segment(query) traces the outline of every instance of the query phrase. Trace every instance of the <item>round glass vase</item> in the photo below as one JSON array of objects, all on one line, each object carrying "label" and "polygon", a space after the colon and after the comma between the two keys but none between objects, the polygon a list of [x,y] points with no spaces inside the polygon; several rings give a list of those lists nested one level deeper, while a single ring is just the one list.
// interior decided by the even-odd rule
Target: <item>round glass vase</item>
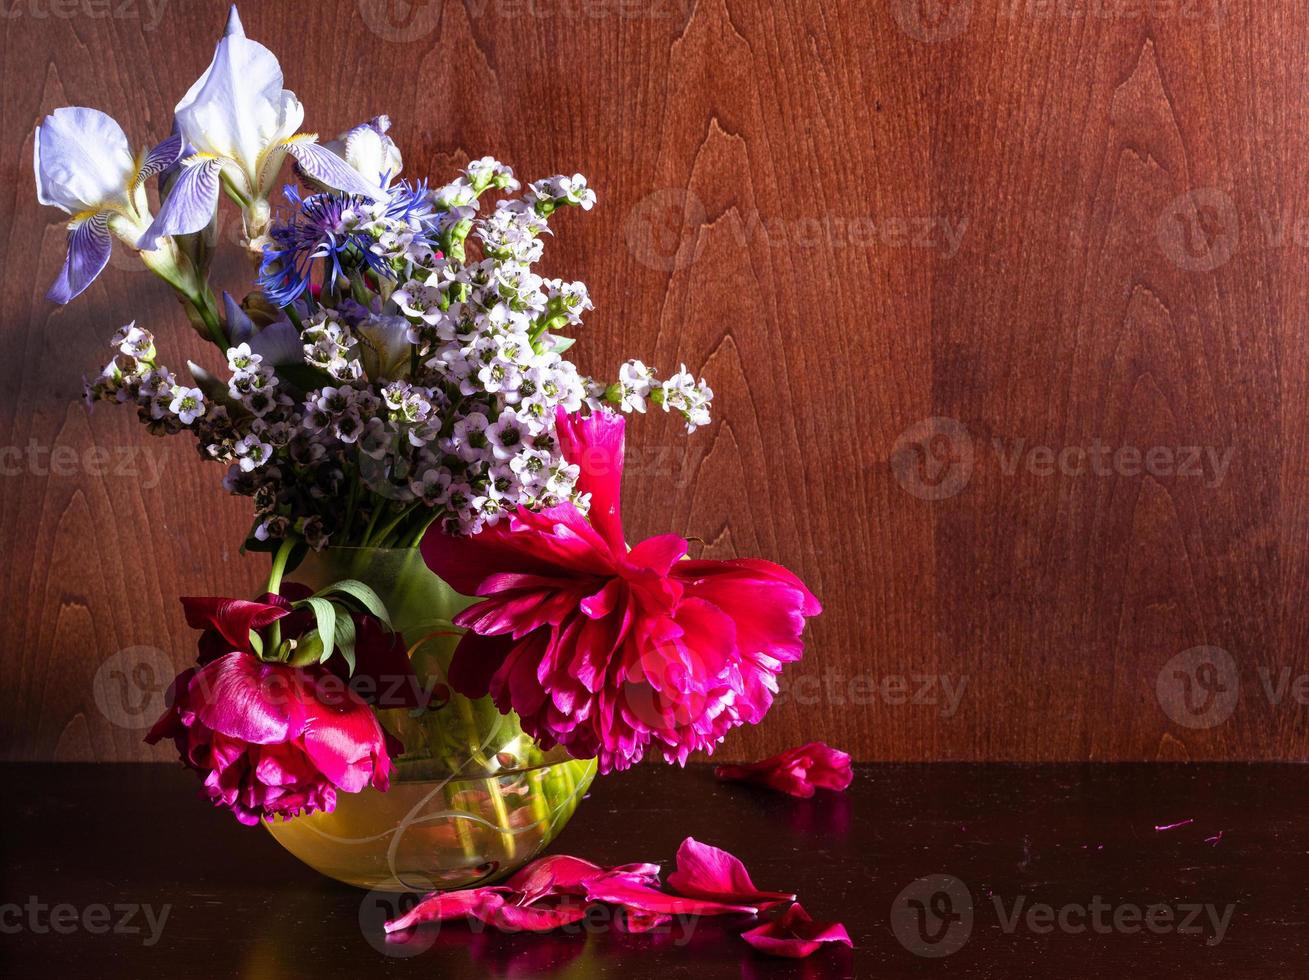
[{"label": "round glass vase", "polygon": [[419,683],[434,695],[428,709],[377,709],[378,720],[405,748],[395,759],[390,789],[385,793],[369,788],[355,794],[338,792],[335,810],[264,822],[271,835],[298,859],[326,876],[363,888],[392,891],[427,891],[469,887],[503,877],[539,854],[566,824],[589,787],[596,771],[595,760],[575,760],[560,748],[544,753],[521,729],[516,715],[501,715],[489,698],[469,700],[451,692],[445,678],[458,637],[449,620],[472,601],[456,593],[427,567],[416,549],[330,548],[310,556],[287,578],[316,590],[343,579],[358,579],[374,589],[386,606],[395,627],[405,638]]}]

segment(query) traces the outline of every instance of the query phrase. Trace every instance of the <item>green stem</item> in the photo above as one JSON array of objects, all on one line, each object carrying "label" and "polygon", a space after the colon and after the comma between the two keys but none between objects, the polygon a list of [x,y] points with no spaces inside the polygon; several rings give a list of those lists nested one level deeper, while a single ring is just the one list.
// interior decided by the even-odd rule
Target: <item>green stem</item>
[{"label": "green stem", "polygon": [[359,547],[368,547],[373,530],[384,508],[384,504],[380,501],[374,504],[373,512],[369,521],[365,528],[363,535],[359,543]]},{"label": "green stem", "polygon": [[[290,555],[296,543],[295,539],[288,537],[283,541],[274,555],[266,588],[266,592],[279,595],[282,581]],[[281,643],[280,626],[280,621],[274,621],[270,626],[269,644],[266,648],[265,652],[271,655],[275,655]]]},{"label": "green stem", "polygon": [[491,771],[490,761],[483,752],[480,737],[480,729],[473,711],[472,703],[461,695],[454,699],[464,726],[464,732],[471,758],[484,774],[484,778],[496,817],[506,858],[512,860],[516,851],[516,840],[512,833],[512,826],[507,806],[500,783],[501,777]]},{"label": "green stem", "polygon": [[415,548],[420,545],[430,527],[437,520],[437,516],[434,512],[432,515],[421,521],[417,530],[405,543],[405,547]]},{"label": "green stem", "polygon": [[418,506],[417,502],[403,509],[395,518],[383,525],[365,545],[372,547],[385,547],[387,538],[397,525],[402,521]]},{"label": "green stem", "polygon": [[297,543],[296,539],[288,537],[283,541],[274,555],[266,588],[267,593],[279,594],[282,581],[291,552]]},{"label": "green stem", "polygon": [[195,308],[206,328],[213,343],[218,347],[221,352],[226,353],[229,348],[228,340],[217,315],[212,294],[206,286],[205,295],[189,300]]}]

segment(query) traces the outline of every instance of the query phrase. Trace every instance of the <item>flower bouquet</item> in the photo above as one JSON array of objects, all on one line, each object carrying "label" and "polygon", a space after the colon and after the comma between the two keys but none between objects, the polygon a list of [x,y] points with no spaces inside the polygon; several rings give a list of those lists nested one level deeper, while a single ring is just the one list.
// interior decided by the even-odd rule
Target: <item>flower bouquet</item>
[{"label": "flower bouquet", "polygon": [[[188,624],[200,631],[197,660],[177,677],[148,742],[170,739],[203,781],[202,794],[249,825],[263,823],[289,850],[326,874],[370,888],[459,887],[505,875],[541,851],[568,818],[596,772],[625,769],[652,752],[677,763],[716,746],[731,728],[763,719],[783,665],[801,657],[804,623],[820,606],[796,576],[765,560],[689,560],[687,540],[671,533],[628,546],[619,508],[626,412],[676,411],[691,432],[708,422],[712,391],[683,368],[661,380],[638,359],[623,365],[612,383],[583,376],[565,356],[590,305],[585,285],[536,275],[551,217],[566,206],[590,210],[596,196],[579,174],[520,185],[507,166],[485,157],[439,188],[407,177],[384,115],[326,142],[300,131],[303,112],[271,51],[246,37],[234,7],[211,64],[176,106],[173,133],[152,149],[137,153],[116,121],[96,109],[63,107],[44,119],[34,135],[38,199],[70,213],[67,259],[49,298],[67,304],[103,271],[117,238],[173,289],[193,327],[217,349],[208,366],[189,362],[183,377],[163,365],[151,331],[133,322],[113,335],[114,358],[87,387],[88,402],[131,403],[152,435],[190,434],[202,457],[224,464],[226,491],[253,499],[254,515],[244,550],[271,554],[271,568],[258,598],[183,597]],[[216,297],[208,282],[221,197],[238,207],[255,285],[244,298]]]}]

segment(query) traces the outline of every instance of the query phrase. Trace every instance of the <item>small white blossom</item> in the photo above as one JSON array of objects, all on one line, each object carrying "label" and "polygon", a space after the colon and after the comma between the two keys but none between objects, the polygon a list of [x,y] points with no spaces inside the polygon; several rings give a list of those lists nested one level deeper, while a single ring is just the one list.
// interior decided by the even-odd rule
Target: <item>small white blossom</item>
[{"label": "small white blossom", "polygon": [[240,469],[245,472],[250,472],[266,463],[273,451],[272,445],[266,442],[261,441],[259,437],[252,433],[238,441],[233,448],[239,463]]},{"label": "small white blossom", "polygon": [[636,411],[644,414],[646,408],[646,399],[650,394],[655,379],[653,373],[639,360],[631,360],[622,365],[619,372],[619,404],[623,412]]},{"label": "small white blossom", "polygon": [[514,457],[522,448],[527,438],[532,434],[533,426],[529,420],[520,417],[516,411],[506,407],[494,424],[486,429],[486,438],[495,457],[501,460],[508,460]]},{"label": "small white blossom", "polygon": [[177,416],[183,425],[190,426],[195,420],[203,415],[205,410],[204,396],[200,389],[177,386],[172,389],[171,394],[172,398],[168,406],[168,410]]},{"label": "small white blossom", "polygon": [[134,321],[121,328],[114,336],[111,342],[124,356],[143,361],[152,361],[156,355],[154,338],[148,331],[137,327]]}]

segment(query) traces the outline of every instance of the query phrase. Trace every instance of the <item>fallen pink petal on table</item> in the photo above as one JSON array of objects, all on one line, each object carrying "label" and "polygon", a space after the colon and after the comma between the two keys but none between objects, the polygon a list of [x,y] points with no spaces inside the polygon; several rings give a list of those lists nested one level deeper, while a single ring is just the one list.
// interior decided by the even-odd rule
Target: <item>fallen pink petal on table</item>
[{"label": "fallen pink petal on table", "polygon": [[756,915],[759,907],[752,905],[721,902],[670,894],[629,878],[616,876],[593,880],[587,887],[588,898],[620,907],[626,912],[642,914],[711,916],[740,913]]},{"label": "fallen pink petal on table", "polygon": [[790,958],[805,958],[817,951],[824,943],[839,942],[853,949],[853,944],[844,926],[834,922],[815,922],[799,904],[793,904],[779,918],[744,932],[741,937],[756,949],[768,955]]},{"label": "fallen pink petal on table", "polygon": [[[471,918],[505,932],[546,932],[581,921],[595,902],[614,906],[623,914],[617,921],[619,930],[635,933],[647,932],[667,922],[672,915],[702,916],[758,913],[757,903],[671,894],[659,888],[659,865],[643,863],[606,868],[569,855],[554,855],[537,860],[518,871],[504,884],[427,895],[409,912],[385,923],[386,933],[405,931],[425,924]],[[755,890],[745,875],[744,882],[753,897],[768,896]],[[717,851],[730,862],[736,859]]]},{"label": "fallen pink petal on table", "polygon": [[505,889],[492,886],[429,895],[407,913],[384,923],[386,933],[404,931],[429,922],[441,922],[472,917],[482,919],[493,908],[503,904]]},{"label": "fallen pink petal on table", "polygon": [[811,742],[755,763],[740,765],[724,765],[716,767],[715,774],[721,780],[746,782],[764,786],[779,792],[801,798],[811,798],[817,788],[841,791],[847,789],[853,778],[850,756],[821,742]]},{"label": "fallen pink petal on table", "polygon": [[762,891],[755,886],[742,862],[732,854],[688,837],[679,848],[676,861],[676,870],[667,876],[667,885],[682,895],[737,905],[748,905],[765,909],[784,902],[794,902],[796,896],[792,893]]}]

